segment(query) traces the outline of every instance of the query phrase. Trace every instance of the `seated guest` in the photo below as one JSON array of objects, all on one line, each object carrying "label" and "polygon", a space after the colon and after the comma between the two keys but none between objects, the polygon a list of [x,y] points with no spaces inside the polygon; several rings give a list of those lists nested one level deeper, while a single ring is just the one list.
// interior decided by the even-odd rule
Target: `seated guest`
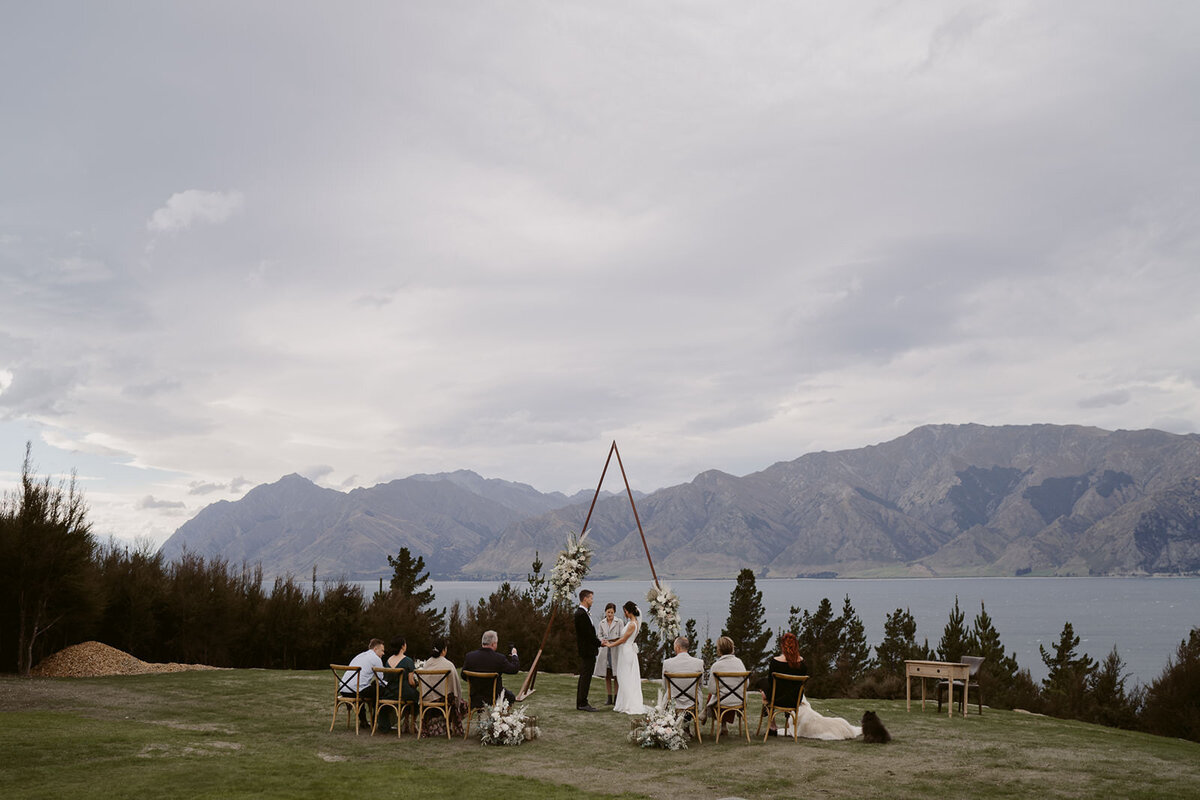
[{"label": "seated guest", "polygon": [[[388,684],[382,676],[375,673],[375,669],[383,667],[384,642],[377,638],[372,638],[367,649],[353,658],[348,666],[360,668],[357,681],[358,697],[365,702],[359,709],[359,720],[362,725],[370,726],[375,702],[375,690],[371,683],[377,680],[383,688]],[[343,674],[339,691],[340,695],[353,697],[356,692],[355,673],[349,670]]]},{"label": "seated guest", "polygon": [[[771,699],[772,677],[775,673],[799,676],[808,676],[808,668],[799,652],[797,638],[793,633],[787,632],[781,638],[780,643],[781,653],[768,660],[768,674],[758,687],[763,694],[764,710],[762,714],[766,714],[765,704]],[[802,685],[791,681],[780,681],[776,687],[776,693],[774,697],[774,705],[779,708],[795,708]],[[778,735],[775,717],[771,716],[770,725],[771,735]]]},{"label": "seated guest", "polygon": [[[686,637],[680,636],[674,640],[674,655],[663,662],[663,690],[667,691],[667,676],[674,674],[704,673],[704,665],[702,660],[691,655],[688,651],[690,643]],[[693,700],[690,696],[673,695],[676,709],[682,711],[692,711]]]},{"label": "seated guest", "polygon": [[[498,636],[495,631],[489,630],[482,635],[480,648],[467,654],[464,660],[463,670],[475,672],[492,672],[506,674],[516,674],[519,670],[519,660],[516,647],[512,647],[509,655],[505,656],[497,652]],[[491,686],[488,680],[471,679],[471,706],[477,708],[481,706],[491,697]],[[502,695],[507,698],[510,704],[515,701],[515,695],[507,689],[503,689],[502,678],[497,677],[497,700]]]},{"label": "seated guest", "polygon": [[[715,712],[715,707],[718,701],[718,682],[714,673],[744,672],[746,669],[742,661],[734,655],[734,642],[729,636],[721,636],[717,642],[718,657],[710,667],[710,678],[708,686],[709,696],[707,701],[706,708],[701,717],[702,722],[710,714]],[[720,721],[722,734],[727,733],[727,723],[735,717],[734,711],[726,711]],[[727,704],[736,703],[742,701],[742,696],[736,693],[726,698]]]},{"label": "seated guest", "polygon": [[[402,699],[407,702],[416,702],[417,698],[416,680],[412,673],[415,668],[415,664],[412,659],[406,655],[407,645],[405,637],[396,635],[389,643],[388,648],[392,653],[383,661],[387,667],[406,670],[405,678],[402,686],[389,685],[385,688],[381,688],[380,693],[381,698],[392,699]],[[385,733],[391,731],[389,719],[389,724],[380,728]],[[395,720],[398,725],[400,720]]]},{"label": "seated guest", "polygon": [[[443,641],[434,640],[430,657],[421,669],[437,671],[450,670],[446,682],[441,685],[450,699],[450,732],[452,736],[462,736],[464,732],[462,722],[467,710],[466,703],[462,696],[461,686],[456,666],[446,657],[447,647]],[[446,735],[446,719],[438,713],[428,714],[424,719],[421,736],[441,737]]]}]

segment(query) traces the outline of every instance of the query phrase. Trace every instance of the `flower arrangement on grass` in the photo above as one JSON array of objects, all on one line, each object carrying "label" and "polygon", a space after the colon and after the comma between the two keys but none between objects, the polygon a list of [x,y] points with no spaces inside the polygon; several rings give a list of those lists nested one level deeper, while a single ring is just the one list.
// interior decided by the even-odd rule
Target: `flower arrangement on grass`
[{"label": "flower arrangement on grass", "polygon": [[534,719],[527,714],[524,706],[510,705],[503,695],[494,705],[483,706],[479,727],[481,734],[481,743],[485,745],[500,745],[517,746],[527,739],[538,738],[539,733]]},{"label": "flower arrangement on grass", "polygon": [[670,586],[651,586],[646,596],[649,606],[651,615],[662,634],[665,642],[670,642],[679,635],[681,627],[679,598]]},{"label": "flower arrangement on grass", "polygon": [[685,713],[676,711],[673,701],[664,701],[660,691],[657,704],[629,734],[629,740],[644,748],[657,748],[671,750],[687,749],[687,740],[690,735],[690,728],[685,722]]},{"label": "flower arrangement on grass", "polygon": [[592,551],[584,542],[585,534],[577,539],[573,535],[569,535],[566,549],[558,554],[555,564],[550,574],[550,580],[554,596],[569,604],[574,602],[575,594],[579,589],[589,569]]}]

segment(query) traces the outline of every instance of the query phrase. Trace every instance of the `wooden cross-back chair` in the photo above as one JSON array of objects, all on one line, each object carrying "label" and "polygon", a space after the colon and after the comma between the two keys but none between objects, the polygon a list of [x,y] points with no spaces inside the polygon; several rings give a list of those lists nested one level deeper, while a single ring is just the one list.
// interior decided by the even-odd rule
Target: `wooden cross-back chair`
[{"label": "wooden cross-back chair", "polygon": [[[780,713],[784,714],[784,728],[790,721],[794,729],[793,739],[798,742],[798,717],[800,706],[803,700],[806,682],[809,676],[799,676],[780,673],[772,673],[771,692],[770,698],[764,709],[764,713],[760,718],[759,725],[755,735],[761,730],[763,717],[769,720],[768,729],[763,738],[764,743],[770,734],[770,724],[774,723],[775,716]],[[796,698],[794,704],[782,703],[782,695],[787,694],[786,688],[788,683],[798,684]]]},{"label": "wooden cross-back chair", "polygon": [[496,701],[499,672],[478,672],[463,670],[462,675],[466,680],[468,688],[469,707],[466,723],[464,727],[464,740],[469,736],[471,722],[474,715],[485,705],[494,705]]},{"label": "wooden cross-back chair", "polygon": [[406,670],[402,668],[376,668],[375,672],[382,675],[384,679],[391,685],[394,680],[398,696],[394,699],[382,697],[380,691],[381,687],[379,681],[375,681],[375,688],[376,694],[374,719],[372,725],[372,734],[375,733],[384,707],[390,707],[394,709],[397,717],[397,734],[398,738],[402,735],[403,725],[407,714],[410,719],[415,713],[417,704],[412,700],[403,700],[403,693],[404,683],[407,679]]},{"label": "wooden cross-back chair", "polygon": [[982,715],[982,693],[979,682],[978,675],[979,669],[986,658],[975,656],[963,656],[959,662],[970,665],[966,688],[962,680],[944,681],[938,682],[937,689],[938,711],[941,712],[943,696],[949,693],[949,701],[953,704],[955,691],[959,691],[959,699],[960,711],[965,715],[963,700],[965,694],[973,694],[977,697],[978,711]]},{"label": "wooden cross-back chair", "polygon": [[702,707],[701,694],[701,687],[703,672],[693,672],[691,673],[664,673],[663,677],[667,686],[667,701],[673,701],[676,711],[690,714],[697,741],[702,743],[701,728],[699,718],[699,712]]},{"label": "wooden cross-back chair", "polygon": [[745,736],[748,743],[750,742],[747,718],[747,705],[746,696],[750,674],[749,670],[738,672],[713,672],[712,674],[716,681],[717,701],[711,710],[714,714],[710,721],[716,726],[716,736],[715,741],[719,742],[720,730],[725,714],[733,714],[737,716],[740,730]]},{"label": "wooden cross-back chair", "polygon": [[427,670],[419,669],[414,672],[418,682],[419,696],[418,706],[419,710],[417,722],[417,739],[422,737],[423,720],[426,713],[432,711],[441,713],[445,717],[447,739],[451,739],[450,730],[450,708],[451,698],[449,694],[449,680],[450,670]]},{"label": "wooden cross-back chair", "polygon": [[335,702],[330,730],[334,728],[339,711],[343,706],[348,710],[347,729],[349,725],[351,716],[354,720],[356,736],[359,732],[359,712],[361,708],[369,705],[363,694],[361,684],[361,667],[346,665],[330,664],[330,668],[335,678]]}]

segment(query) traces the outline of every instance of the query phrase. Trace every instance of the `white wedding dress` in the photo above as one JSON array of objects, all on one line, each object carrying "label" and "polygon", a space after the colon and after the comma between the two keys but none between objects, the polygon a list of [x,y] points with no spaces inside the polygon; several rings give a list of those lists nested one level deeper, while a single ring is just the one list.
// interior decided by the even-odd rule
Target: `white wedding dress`
[{"label": "white wedding dress", "polygon": [[640,628],[640,619],[636,618],[626,623],[625,632],[633,625],[633,630],[629,638],[618,647],[618,656],[615,674],[618,682],[618,692],[613,711],[633,715],[641,715],[649,710],[644,704],[636,638]]},{"label": "white wedding dress", "polygon": [[[806,696],[802,701],[797,722],[799,730],[799,737],[823,740],[838,740],[856,738],[862,734],[861,727],[853,725],[842,718],[836,717],[826,717],[812,709]],[[790,721],[786,729],[786,735],[792,735],[793,730]]]}]

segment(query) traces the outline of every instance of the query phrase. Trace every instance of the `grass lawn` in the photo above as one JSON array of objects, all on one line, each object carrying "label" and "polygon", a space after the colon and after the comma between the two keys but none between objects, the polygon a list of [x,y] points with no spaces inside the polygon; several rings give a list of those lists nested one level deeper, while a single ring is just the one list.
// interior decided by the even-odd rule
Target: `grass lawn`
[{"label": "grass lawn", "polygon": [[[929,708],[906,713],[903,701],[816,700],[815,709],[857,722],[865,708],[876,710],[895,738],[889,745],[867,745],[859,741],[831,742],[724,738],[677,752],[640,749],[626,740],[631,718],[609,712],[590,714],[574,711],[574,677],[542,674],[527,707],[538,716],[543,738],[516,748],[484,748],[475,740],[416,740],[411,737],[356,735],[345,727],[345,711],[331,733],[333,678],[329,672],[226,670],[88,679],[26,679],[0,675],[0,798],[126,797],[147,798],[307,797],[712,798],[1021,797],[1183,798],[1200,796],[1200,744],[1012,712],[992,711],[951,720]],[[592,695],[602,697],[603,685],[596,681]]]}]

